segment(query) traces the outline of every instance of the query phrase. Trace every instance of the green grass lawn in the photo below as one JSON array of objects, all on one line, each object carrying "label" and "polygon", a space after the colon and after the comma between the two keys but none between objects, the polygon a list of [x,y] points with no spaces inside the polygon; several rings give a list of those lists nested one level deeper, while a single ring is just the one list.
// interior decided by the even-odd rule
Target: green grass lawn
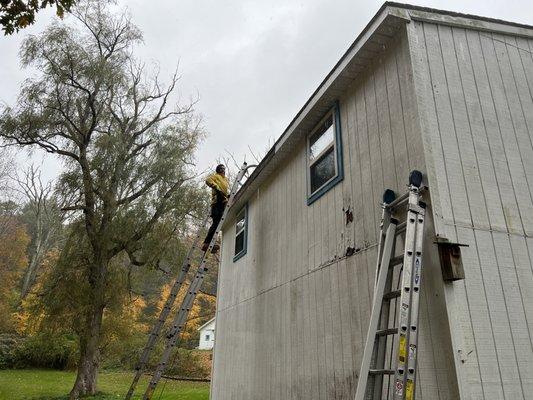
[{"label": "green grass lawn", "polygon": [[[67,399],[67,395],[72,386],[75,379],[75,373],[71,372],[48,370],[0,370],[0,400],[60,400]],[[204,383],[173,381],[167,380],[165,386],[165,380],[161,380],[152,400],[209,400],[209,383]],[[102,394],[89,398],[96,400],[115,400],[123,398],[133,377],[132,373],[118,372],[102,372],[99,377],[98,387]],[[147,384],[147,378],[140,380],[138,394],[134,398],[139,400]],[[164,390],[162,396],[160,396],[163,386]]]}]

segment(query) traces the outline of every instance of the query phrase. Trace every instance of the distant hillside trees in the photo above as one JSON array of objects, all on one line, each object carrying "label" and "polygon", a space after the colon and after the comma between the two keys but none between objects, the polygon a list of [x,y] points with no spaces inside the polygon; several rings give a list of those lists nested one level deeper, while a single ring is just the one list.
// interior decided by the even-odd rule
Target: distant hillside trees
[{"label": "distant hillside trees", "polygon": [[17,303],[18,294],[17,287],[25,268],[27,264],[27,259],[26,250],[30,240],[25,227],[17,216],[13,212],[13,203],[0,203],[0,274],[1,278],[0,291],[0,332],[13,332],[16,328],[13,316],[14,310],[13,305]]}]

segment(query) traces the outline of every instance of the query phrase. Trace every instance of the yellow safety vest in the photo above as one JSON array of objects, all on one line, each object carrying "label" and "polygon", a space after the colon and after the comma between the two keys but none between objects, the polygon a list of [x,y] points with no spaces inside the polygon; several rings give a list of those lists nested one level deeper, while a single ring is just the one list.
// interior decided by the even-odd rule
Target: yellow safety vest
[{"label": "yellow safety vest", "polygon": [[215,173],[209,176],[208,176],[205,182],[208,186],[212,188],[212,204],[215,204],[217,201],[217,192],[221,192],[227,197],[229,194],[229,183],[228,179],[224,176],[218,173]]}]

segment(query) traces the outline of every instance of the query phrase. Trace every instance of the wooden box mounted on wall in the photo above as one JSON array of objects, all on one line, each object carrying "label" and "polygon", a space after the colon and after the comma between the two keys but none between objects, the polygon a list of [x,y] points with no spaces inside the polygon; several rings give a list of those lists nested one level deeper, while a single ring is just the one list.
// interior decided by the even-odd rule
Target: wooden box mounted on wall
[{"label": "wooden box mounted on wall", "polygon": [[464,279],[465,277],[461,254],[461,247],[468,246],[468,245],[450,242],[448,239],[442,238],[438,238],[436,242],[439,251],[439,255],[442,273],[444,281],[454,281]]}]

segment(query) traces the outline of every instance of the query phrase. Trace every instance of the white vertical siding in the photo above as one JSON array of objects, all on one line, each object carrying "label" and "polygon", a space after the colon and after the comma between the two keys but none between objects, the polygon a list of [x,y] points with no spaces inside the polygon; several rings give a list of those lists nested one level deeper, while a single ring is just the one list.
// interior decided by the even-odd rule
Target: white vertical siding
[{"label": "white vertical siding", "polygon": [[[403,192],[410,169],[425,169],[406,31],[401,30],[386,51],[382,52],[364,74],[360,75],[339,99],[343,146],[344,180],[310,206],[306,206],[306,150],[303,141],[287,160],[249,200],[248,252],[239,261],[233,262],[234,227],[229,227],[224,233],[220,274],[217,319],[220,328],[217,333],[212,389],[213,400],[238,399],[353,399],[369,318],[376,257],[376,244],[380,215],[378,204],[385,188]],[[441,282],[428,278],[423,298],[421,318],[420,364],[426,366],[420,376],[419,399],[456,399],[453,361],[444,349],[451,349]],[[361,249],[356,255],[344,258],[348,245]],[[353,209],[354,221],[346,225],[344,210]],[[429,276],[441,274],[437,263],[428,266]]]},{"label": "white vertical siding", "polygon": [[530,40],[516,37],[423,22],[413,22],[409,28],[415,77],[417,100],[428,163],[427,167],[437,234],[468,245],[463,251],[466,280],[446,285],[445,292],[462,399],[533,399],[533,364],[532,329],[533,279],[530,236],[533,230],[533,203],[532,199],[533,169],[533,101],[532,97],[533,63]]}]

